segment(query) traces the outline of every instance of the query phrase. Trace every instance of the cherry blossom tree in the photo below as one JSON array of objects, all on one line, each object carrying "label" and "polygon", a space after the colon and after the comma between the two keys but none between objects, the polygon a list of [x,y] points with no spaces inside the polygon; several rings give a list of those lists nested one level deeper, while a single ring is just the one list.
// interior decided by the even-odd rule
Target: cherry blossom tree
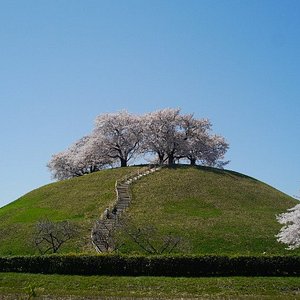
[{"label": "cherry blossom tree", "polygon": [[94,172],[104,168],[109,165],[113,164],[114,160],[106,154],[104,145],[102,140],[93,136],[85,136],[72,145],[66,150],[57,154],[53,155],[52,158],[48,164],[48,167],[52,173],[53,177],[58,180],[68,179],[73,177],[80,176]]},{"label": "cherry blossom tree", "polygon": [[100,137],[100,138],[105,149],[104,151],[109,158],[114,159],[119,159],[121,167],[127,166],[128,161],[134,157],[135,155],[139,153],[140,146],[143,136],[143,129],[141,125],[141,117],[131,114],[126,111],[121,111],[121,112],[106,114],[99,115],[96,119],[95,124],[95,128],[92,134],[94,138]]},{"label": "cherry blossom tree", "polygon": [[159,164],[165,164],[172,165],[177,160],[188,159],[193,166],[198,162],[205,165],[221,167],[227,163],[222,160],[228,148],[228,144],[223,137],[211,134],[211,124],[209,120],[205,119],[197,119],[191,114],[181,114],[180,109],[176,109],[168,108],[149,113],[143,116],[134,115],[124,111],[99,115],[96,119],[95,123],[95,127],[91,134],[85,136],[76,142],[64,151],[53,155],[48,166],[55,179],[61,180],[94,172],[119,162],[121,167],[125,167],[132,158],[136,158],[139,155],[153,154],[157,155]]},{"label": "cherry blossom tree", "polygon": [[280,214],[281,215],[277,216],[277,220],[280,224],[284,225],[276,236],[277,237],[277,241],[285,244],[289,247],[286,249],[293,250],[300,247],[300,204],[299,204],[294,207],[290,209],[288,209],[288,212]]},{"label": "cherry blossom tree", "polygon": [[195,164],[198,160],[201,164],[212,167],[223,168],[230,161],[223,161],[226,152],[229,146],[223,137],[218,135],[213,135],[209,136],[209,135],[202,134],[197,138],[190,144],[190,148],[188,153],[187,158],[190,159],[191,165]]},{"label": "cherry blossom tree", "polygon": [[175,159],[180,157],[182,153],[182,148],[185,135],[182,124],[182,117],[180,114],[180,109],[164,109],[154,112],[150,113],[145,116],[144,129],[144,151],[153,153],[157,155],[159,160],[159,164],[163,164],[166,160],[170,166],[174,163]]},{"label": "cherry blossom tree", "polygon": [[163,109],[146,115],[144,126],[144,151],[148,151],[154,153],[158,156],[158,160],[161,165],[166,162],[170,165],[174,164],[176,159],[187,158],[193,166],[198,161],[205,165],[221,167],[227,163],[222,161],[229,145],[222,136],[211,135],[211,122],[207,119],[196,119],[192,114],[180,115],[180,109]]}]

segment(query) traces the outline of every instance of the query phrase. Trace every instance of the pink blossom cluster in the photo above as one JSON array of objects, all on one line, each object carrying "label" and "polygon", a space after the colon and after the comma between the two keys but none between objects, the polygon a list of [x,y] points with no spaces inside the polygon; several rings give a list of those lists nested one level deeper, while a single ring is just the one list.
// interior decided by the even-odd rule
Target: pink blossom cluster
[{"label": "pink blossom cluster", "polygon": [[223,137],[218,135],[212,134],[211,124],[208,119],[197,119],[191,114],[181,114],[180,109],[167,108],[142,115],[136,115],[124,111],[113,113],[102,114],[97,117],[95,121],[95,126],[92,132],[88,135],[82,138],[64,151],[53,155],[48,165],[55,179],[61,180],[94,172],[104,168],[118,164],[123,167],[127,165],[129,161],[138,157],[144,157],[150,154],[154,163],[171,165],[182,160],[189,161],[192,166],[198,163],[209,166],[222,167],[229,162],[223,161],[224,156],[229,146]]}]

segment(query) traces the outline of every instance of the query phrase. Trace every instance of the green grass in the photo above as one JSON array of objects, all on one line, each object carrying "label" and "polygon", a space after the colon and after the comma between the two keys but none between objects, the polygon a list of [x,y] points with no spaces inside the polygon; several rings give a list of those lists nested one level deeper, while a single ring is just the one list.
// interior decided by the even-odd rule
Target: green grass
[{"label": "green grass", "polygon": [[[274,216],[297,204],[296,200],[257,180],[235,172],[210,168],[180,166],[175,168],[165,168],[153,174],[142,178],[132,185],[133,202],[127,213],[135,224],[142,227],[148,224],[154,224],[162,234],[170,233],[182,237],[183,241],[181,248],[177,251],[194,254],[244,255],[287,254],[292,253],[284,249],[284,245],[277,243],[274,235],[278,233],[280,226]],[[62,252],[93,252],[90,241],[90,231],[94,222],[109,204],[115,200],[114,184],[116,180],[134,171],[136,167],[128,167],[101,171],[88,175],[64,181],[53,183],[32,191],[14,202],[0,209],[0,255],[20,255],[37,253],[31,242],[34,225],[41,218],[48,218],[55,221],[70,220],[77,224],[80,228],[80,237],[62,247]],[[137,253],[141,250],[133,243],[129,241],[121,250],[125,253]],[[293,254],[299,254],[300,251],[294,251]]]},{"label": "green grass", "polygon": [[[133,201],[129,211],[130,218],[135,225],[143,227],[151,222],[157,226],[162,235],[172,233],[183,238],[183,250],[188,253],[230,255],[242,255],[283,254],[292,253],[284,249],[284,245],[279,244],[274,236],[279,230],[281,226],[276,220],[274,216],[297,204],[296,200],[257,180],[238,173],[207,168],[182,166],[174,168],[165,168],[160,171],[138,181],[132,186]],[[138,251],[137,247],[132,243],[123,250],[130,252]]]},{"label": "green grass", "polygon": [[63,250],[67,252],[86,252],[93,251],[90,245],[90,232],[94,222],[109,204],[115,201],[115,193],[114,186],[116,180],[133,171],[135,167],[105,170],[88,175],[50,184],[34,190],[15,201],[0,209],[0,218],[1,222],[0,233],[0,255],[34,254],[36,251],[32,244],[32,235],[35,223],[39,220],[45,218],[55,221],[70,220],[79,226],[80,230],[80,237],[67,245]]},{"label": "green grass", "polygon": [[11,295],[12,299],[18,299],[17,297],[25,296],[29,286],[34,287],[38,297],[42,296],[50,295],[54,298],[71,296],[91,297],[87,299],[100,299],[96,297],[109,297],[152,298],[168,299],[173,298],[224,299],[300,299],[300,277],[231,277],[223,278],[219,277],[213,278],[181,278],[159,277],[118,277],[96,276],[75,276],[53,275],[29,274],[7,273],[0,273],[0,294],[2,300],[6,296]]}]

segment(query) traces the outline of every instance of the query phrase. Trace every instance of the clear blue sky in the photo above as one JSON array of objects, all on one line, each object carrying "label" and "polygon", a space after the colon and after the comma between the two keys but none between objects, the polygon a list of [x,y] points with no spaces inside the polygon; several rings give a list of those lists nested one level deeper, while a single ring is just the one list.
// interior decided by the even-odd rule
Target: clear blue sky
[{"label": "clear blue sky", "polygon": [[1,141],[0,156],[0,207],[31,190],[52,181],[46,165],[52,154],[62,150],[91,130],[96,116],[104,112],[114,112],[124,109],[136,113],[143,113],[166,107],[180,107],[185,112],[208,118],[212,121],[214,131],[226,137],[231,146],[226,158],[231,160],[228,168],[257,178],[291,195],[299,194],[300,184],[300,138],[300,1],[234,0],[195,0],[151,0],[101,1],[83,0],[79,1],[59,0],[48,1],[36,0],[1,0],[0,5],[0,114]]}]

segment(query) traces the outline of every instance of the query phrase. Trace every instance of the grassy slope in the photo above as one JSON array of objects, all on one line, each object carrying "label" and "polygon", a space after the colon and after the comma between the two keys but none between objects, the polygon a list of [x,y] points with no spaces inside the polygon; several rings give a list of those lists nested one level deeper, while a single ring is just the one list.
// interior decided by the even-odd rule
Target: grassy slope
[{"label": "grassy slope", "polygon": [[54,221],[71,220],[80,226],[82,238],[68,244],[66,251],[72,251],[74,252],[91,250],[89,238],[93,222],[104,210],[107,205],[115,200],[115,194],[114,190],[115,180],[120,178],[132,171],[132,167],[128,168],[106,170],[81,177],[50,184],[37,189],[25,195],[19,199],[0,209],[0,218],[1,222],[0,233],[0,255],[19,254],[32,254],[36,251],[32,246],[31,238],[34,226],[37,221],[42,218],[47,218]]},{"label": "grassy slope", "polygon": [[[132,188],[134,200],[128,212],[137,224],[149,224],[150,220],[164,233],[173,232],[177,235],[183,237],[185,246],[184,251],[191,253],[210,254],[260,254],[264,252],[268,254],[288,254],[283,245],[277,243],[274,237],[281,226],[275,221],[275,215],[295,205],[296,200],[258,181],[234,172],[220,171],[213,169],[179,167],[172,169],[165,169],[145,177],[136,182]],[[44,186],[27,194],[16,201],[0,209],[0,255],[19,254],[31,254],[35,252],[30,241],[34,224],[39,218],[47,217],[52,220],[62,220],[69,219],[80,225],[82,238],[75,241],[63,249],[67,252],[92,251],[89,240],[90,230],[94,221],[110,202],[115,200],[114,188],[115,180],[135,170],[131,167],[103,171],[77,178]],[[122,251],[133,252],[139,251],[134,244],[128,244]]]},{"label": "grassy slope", "polygon": [[[135,224],[149,224],[149,220],[153,221],[164,235],[170,232],[183,238],[185,251],[192,253],[207,254],[240,254],[244,255],[261,254],[284,254],[291,253],[284,249],[284,246],[276,242],[274,235],[278,232],[281,226],[275,219],[275,215],[295,205],[297,201],[273,188],[254,179],[235,172],[196,167],[177,167],[179,168],[164,169],[135,183],[132,188],[134,198],[129,212]],[[126,251],[133,251],[137,248],[132,244]]]}]

